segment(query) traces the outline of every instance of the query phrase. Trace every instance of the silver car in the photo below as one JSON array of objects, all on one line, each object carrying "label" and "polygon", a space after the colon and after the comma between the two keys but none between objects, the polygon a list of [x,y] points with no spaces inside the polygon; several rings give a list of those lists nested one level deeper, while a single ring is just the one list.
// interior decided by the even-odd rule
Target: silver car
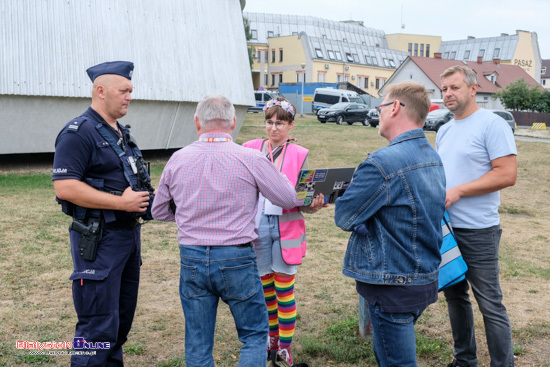
[{"label": "silver car", "polygon": [[508,123],[511,128],[513,133],[515,133],[515,128],[516,124],[515,120],[513,116],[510,112],[502,110],[489,110],[492,112],[501,117]]}]

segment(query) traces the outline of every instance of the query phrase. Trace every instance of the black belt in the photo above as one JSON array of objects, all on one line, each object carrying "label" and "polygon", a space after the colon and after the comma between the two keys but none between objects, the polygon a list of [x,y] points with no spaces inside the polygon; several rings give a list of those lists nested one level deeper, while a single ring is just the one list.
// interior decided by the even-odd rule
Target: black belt
[{"label": "black belt", "polygon": [[252,242],[249,242],[244,244],[234,245],[238,248],[247,248],[252,246]]},{"label": "black belt", "polygon": [[103,228],[110,229],[132,229],[136,227],[140,224],[138,220],[135,218],[130,218],[126,220],[116,220],[108,223],[104,222],[103,224]]}]

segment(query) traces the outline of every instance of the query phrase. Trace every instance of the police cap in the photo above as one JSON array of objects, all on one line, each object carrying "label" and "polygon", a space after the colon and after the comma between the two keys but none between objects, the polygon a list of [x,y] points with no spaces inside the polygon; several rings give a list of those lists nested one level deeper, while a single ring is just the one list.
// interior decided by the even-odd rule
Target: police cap
[{"label": "police cap", "polygon": [[114,61],[110,62],[105,62],[88,68],[86,72],[92,81],[93,83],[98,76],[106,74],[114,74],[119,75],[131,80],[134,65],[132,62],[122,61]]}]

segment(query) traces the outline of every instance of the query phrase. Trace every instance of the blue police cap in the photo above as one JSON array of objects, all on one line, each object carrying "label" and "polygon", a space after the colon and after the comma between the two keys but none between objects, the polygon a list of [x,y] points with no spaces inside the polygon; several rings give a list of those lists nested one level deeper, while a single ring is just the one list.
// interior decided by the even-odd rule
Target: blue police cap
[{"label": "blue police cap", "polygon": [[111,62],[106,62],[90,67],[86,71],[93,83],[98,76],[106,74],[114,74],[119,75],[131,80],[134,65],[132,62],[122,61],[115,61]]}]

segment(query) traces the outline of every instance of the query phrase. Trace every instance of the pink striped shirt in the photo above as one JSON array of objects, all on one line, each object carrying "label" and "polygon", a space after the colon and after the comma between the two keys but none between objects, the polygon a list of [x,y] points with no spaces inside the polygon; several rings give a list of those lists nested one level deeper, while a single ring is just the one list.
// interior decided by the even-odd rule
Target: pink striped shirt
[{"label": "pink striped shirt", "polygon": [[[177,221],[179,245],[190,245],[211,246],[244,244],[257,238],[254,220],[258,202],[258,191],[277,206],[289,209],[298,205],[296,193],[290,183],[261,152],[240,146],[232,142],[230,134],[201,134],[200,139],[210,139],[210,141],[197,141],[174,153],[164,168],[152,207],[153,218],[162,221]],[[169,208],[169,201],[173,199],[177,209],[175,216]],[[226,138],[230,141],[217,141],[211,138]]]}]

